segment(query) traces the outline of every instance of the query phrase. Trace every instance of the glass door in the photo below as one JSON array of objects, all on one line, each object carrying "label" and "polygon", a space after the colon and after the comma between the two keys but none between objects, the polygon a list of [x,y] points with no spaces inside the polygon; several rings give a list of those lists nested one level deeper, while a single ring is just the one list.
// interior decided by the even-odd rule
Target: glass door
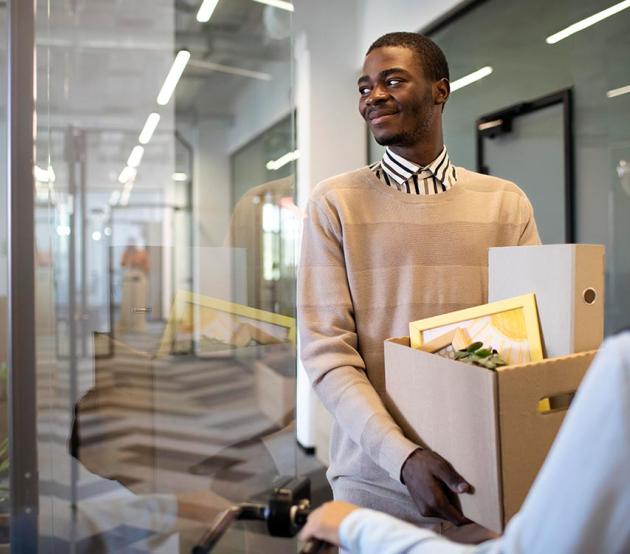
[{"label": "glass door", "polygon": [[545,244],[573,242],[575,233],[573,157],[572,102],[571,90],[567,89],[532,101],[519,103],[507,108],[483,116],[477,120],[477,139],[478,171],[507,179],[520,184],[532,203],[541,240]]},{"label": "glass door", "polygon": [[[37,88],[36,101],[35,200],[39,511],[39,551],[50,552],[189,552],[220,511],[243,500],[267,500],[276,479],[295,476],[299,458],[293,431],[295,372],[295,241],[299,216],[294,206],[292,168],[284,168],[282,194],[262,194],[259,217],[242,217],[259,195],[249,192],[266,183],[266,164],[296,150],[292,131],[273,158],[256,160],[265,179],[235,186],[231,168],[240,148],[281,121],[293,130],[291,78],[291,11],[248,0],[210,2],[165,0],[44,2],[37,2],[35,34]],[[262,527],[239,525],[227,534],[217,549],[224,552],[296,551],[296,541],[270,538]],[[260,291],[247,288],[252,281],[289,284],[261,304]],[[247,262],[262,247],[265,263]],[[237,241],[233,233],[235,224],[247,241]]]}]

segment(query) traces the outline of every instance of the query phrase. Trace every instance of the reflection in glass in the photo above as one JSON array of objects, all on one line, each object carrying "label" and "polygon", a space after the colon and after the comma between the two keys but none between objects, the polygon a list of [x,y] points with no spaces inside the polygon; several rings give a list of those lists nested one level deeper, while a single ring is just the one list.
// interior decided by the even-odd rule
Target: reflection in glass
[{"label": "reflection in glass", "polygon": [[[293,201],[293,162],[278,162],[288,152],[295,159],[291,86],[290,13],[248,0],[219,2],[207,24],[196,21],[197,2],[143,0],[139,2],[86,2],[40,6],[36,39],[38,66],[37,121],[37,340],[40,443],[40,543],[44,552],[74,545],[79,552],[189,551],[214,515],[232,503],[266,495],[276,477],[301,472],[323,472],[318,463],[297,453],[292,427],[295,402],[295,251],[300,215]],[[295,549],[295,545],[242,528],[228,534],[221,544],[239,551]],[[172,68],[185,58],[174,77]]]},{"label": "reflection in glass", "polygon": [[[630,257],[628,253],[630,198],[624,191],[616,170],[620,160],[629,160],[630,95],[611,96],[606,93],[630,83],[630,11],[625,10],[569,36],[556,44],[548,44],[544,37],[611,6],[606,0],[578,1],[562,0],[549,4],[541,0],[489,0],[476,6],[430,36],[444,49],[449,62],[451,78],[455,80],[483,66],[492,66],[492,74],[452,93],[444,112],[445,141],[454,164],[476,170],[476,150],[475,121],[482,115],[545,96],[560,90],[571,89],[573,94],[573,113],[575,201],[576,242],[606,245],[606,335],[627,326],[630,309]],[[544,145],[544,152],[524,145],[514,146],[513,153],[520,152],[520,159],[495,167],[497,176],[513,180],[533,197],[548,189],[554,189],[557,195],[564,190],[564,150],[548,127],[551,121],[548,117],[538,125],[528,124],[528,134],[534,146]],[[555,214],[548,212],[555,204],[543,205],[539,203],[537,217],[542,224],[552,220]],[[535,14],[545,11],[545,27],[549,32],[542,32],[540,23]],[[484,41],[471,43],[470,34],[485,36]],[[558,233],[551,233],[545,238],[558,241]],[[522,167],[521,174],[514,174],[515,167]],[[373,147],[370,154],[379,155]]]}]

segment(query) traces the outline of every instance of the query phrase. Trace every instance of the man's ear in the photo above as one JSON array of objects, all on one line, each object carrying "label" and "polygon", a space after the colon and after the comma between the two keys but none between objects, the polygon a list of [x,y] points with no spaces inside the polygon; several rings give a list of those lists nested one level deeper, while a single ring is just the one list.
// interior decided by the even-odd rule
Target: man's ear
[{"label": "man's ear", "polygon": [[445,78],[443,78],[433,84],[433,92],[434,100],[435,104],[444,106],[450,95],[450,82]]}]

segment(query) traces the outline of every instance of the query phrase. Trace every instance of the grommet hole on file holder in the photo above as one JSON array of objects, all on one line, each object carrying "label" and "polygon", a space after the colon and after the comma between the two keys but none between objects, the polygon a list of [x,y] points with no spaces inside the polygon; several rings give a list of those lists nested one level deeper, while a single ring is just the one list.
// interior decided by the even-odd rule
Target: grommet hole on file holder
[{"label": "grommet hole on file holder", "polygon": [[572,392],[562,393],[540,399],[537,405],[537,411],[541,414],[545,415],[558,412],[565,411],[568,409],[575,395],[575,391]]},{"label": "grommet hole on file holder", "polygon": [[584,290],[582,294],[583,299],[586,304],[593,304],[596,300],[598,295],[595,289],[591,287],[589,287]]}]

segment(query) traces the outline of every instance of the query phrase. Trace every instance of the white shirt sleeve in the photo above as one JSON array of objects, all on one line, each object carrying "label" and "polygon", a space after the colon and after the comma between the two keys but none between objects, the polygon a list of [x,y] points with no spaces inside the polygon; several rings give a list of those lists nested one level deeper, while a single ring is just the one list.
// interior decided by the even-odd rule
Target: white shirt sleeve
[{"label": "white shirt sleeve", "polygon": [[487,552],[486,546],[497,541],[491,541],[480,546],[464,545],[452,542],[427,529],[423,529],[395,518],[383,513],[367,509],[360,509],[353,512],[343,520],[339,531],[341,546],[349,552],[365,554],[465,554]]}]

